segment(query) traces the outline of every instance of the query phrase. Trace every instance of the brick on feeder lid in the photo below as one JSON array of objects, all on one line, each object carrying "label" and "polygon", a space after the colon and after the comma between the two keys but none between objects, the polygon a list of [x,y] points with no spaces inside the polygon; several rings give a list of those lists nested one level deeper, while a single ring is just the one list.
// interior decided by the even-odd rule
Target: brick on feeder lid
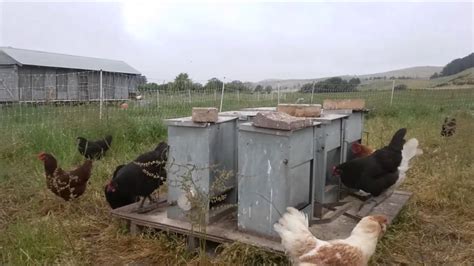
[{"label": "brick on feeder lid", "polygon": [[192,121],[195,122],[212,122],[214,123],[218,121],[218,112],[217,108],[211,107],[193,107],[192,112]]},{"label": "brick on feeder lid", "polygon": [[319,117],[321,114],[321,105],[319,104],[279,104],[276,111],[283,112],[292,116],[299,117]]},{"label": "brick on feeder lid", "polygon": [[343,109],[360,110],[364,110],[365,108],[365,100],[363,99],[344,99],[340,100],[332,99],[325,99],[323,102],[323,109],[328,110],[339,110]]},{"label": "brick on feeder lid", "polygon": [[282,130],[294,130],[310,126],[312,122],[308,119],[295,117],[282,112],[258,112],[253,122],[253,126],[262,128],[266,128]]}]

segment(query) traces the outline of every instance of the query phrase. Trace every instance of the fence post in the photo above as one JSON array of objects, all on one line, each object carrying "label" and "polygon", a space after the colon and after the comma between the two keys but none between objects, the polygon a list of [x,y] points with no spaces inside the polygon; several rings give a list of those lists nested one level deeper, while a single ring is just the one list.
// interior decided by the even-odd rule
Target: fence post
[{"label": "fence post", "polygon": [[390,106],[392,106],[394,94],[394,88],[395,80],[392,80],[392,88],[390,102]]},{"label": "fence post", "polygon": [[240,92],[238,89],[237,92],[238,103],[240,106]]},{"label": "fence post", "polygon": [[224,96],[225,82],[225,77],[224,77],[222,86],[222,90],[221,94],[220,105],[219,112],[222,112],[223,100]]},{"label": "fence post", "polygon": [[189,103],[192,103],[191,92],[191,91],[189,88],[188,91]]},{"label": "fence post", "polygon": [[214,100],[216,103],[217,99],[217,93],[215,88],[214,90]]},{"label": "fence post", "polygon": [[314,92],[315,82],[313,82],[312,87],[311,102],[310,101],[311,105],[313,102],[313,98]]},{"label": "fence post", "polygon": [[104,99],[103,90],[103,73],[101,68],[99,78],[99,86],[100,92],[99,98],[100,96],[99,102],[100,100],[99,109],[99,116],[100,120],[102,119],[103,109],[103,97]]},{"label": "fence post", "polygon": [[277,104],[280,104],[280,84],[277,84]]},{"label": "fence post", "polygon": [[159,107],[160,98],[159,95],[159,91],[158,88],[156,92],[157,94],[156,98],[157,96],[157,107]]},{"label": "fence post", "polygon": [[257,92],[257,101],[260,101],[260,92]]}]

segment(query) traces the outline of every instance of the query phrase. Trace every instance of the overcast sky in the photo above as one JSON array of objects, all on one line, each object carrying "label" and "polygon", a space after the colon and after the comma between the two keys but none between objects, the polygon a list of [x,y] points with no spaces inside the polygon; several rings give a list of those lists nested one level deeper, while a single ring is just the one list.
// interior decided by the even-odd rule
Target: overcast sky
[{"label": "overcast sky", "polygon": [[180,3],[172,4],[157,1],[148,3],[136,4],[132,2],[120,3],[0,3],[0,46],[6,46],[104,58],[124,60],[147,76],[150,81],[172,80],[179,72],[186,72],[196,81],[204,81],[212,77],[256,81],[268,78],[311,78],[349,74],[365,74],[421,65],[444,65],[453,59],[465,56],[473,51],[473,3],[278,3],[190,4]]}]

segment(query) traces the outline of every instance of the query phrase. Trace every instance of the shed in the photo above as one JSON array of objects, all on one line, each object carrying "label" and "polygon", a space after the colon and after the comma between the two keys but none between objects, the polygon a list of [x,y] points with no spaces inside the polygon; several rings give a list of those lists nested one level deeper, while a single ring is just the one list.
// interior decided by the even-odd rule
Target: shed
[{"label": "shed", "polygon": [[102,72],[103,100],[111,100],[128,99],[130,93],[135,92],[142,79],[141,73],[123,61],[62,54],[6,47],[0,47],[0,102],[33,102],[56,101],[92,101],[100,99],[100,76]]}]

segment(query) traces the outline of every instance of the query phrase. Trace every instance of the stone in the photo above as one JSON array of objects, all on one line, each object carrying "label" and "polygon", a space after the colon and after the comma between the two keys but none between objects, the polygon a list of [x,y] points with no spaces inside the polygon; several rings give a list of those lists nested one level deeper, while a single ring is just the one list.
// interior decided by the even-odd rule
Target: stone
[{"label": "stone", "polygon": [[218,121],[218,112],[217,108],[212,107],[206,108],[208,107],[193,107],[192,112],[192,121],[200,123],[201,122],[212,122],[214,123]]},{"label": "stone", "polygon": [[279,104],[277,108],[277,112],[281,112],[297,117],[319,117],[321,114],[321,105],[319,104]]},{"label": "stone", "polygon": [[338,110],[343,109],[360,110],[364,110],[365,108],[365,100],[363,99],[347,99],[339,100],[331,99],[327,99],[323,101],[323,109],[328,110]]},{"label": "stone", "polygon": [[256,127],[275,129],[282,130],[294,130],[306,127],[311,125],[311,120],[295,117],[282,112],[258,112],[252,124]]}]

